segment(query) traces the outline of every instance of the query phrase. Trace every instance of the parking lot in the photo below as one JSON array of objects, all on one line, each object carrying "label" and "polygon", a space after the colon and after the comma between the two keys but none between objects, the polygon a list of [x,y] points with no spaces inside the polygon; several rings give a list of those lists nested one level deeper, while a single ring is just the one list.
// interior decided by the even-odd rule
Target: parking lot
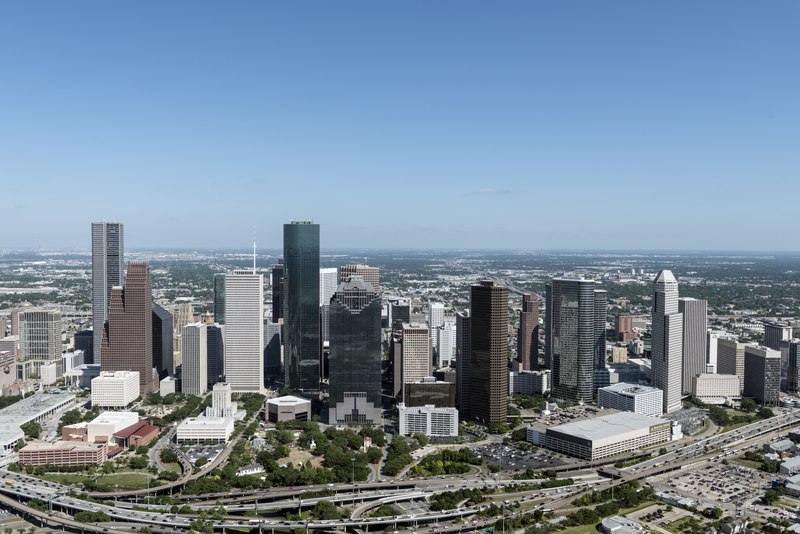
[{"label": "parking lot", "polygon": [[202,457],[206,457],[209,463],[213,461],[225,448],[225,444],[218,444],[216,445],[198,445],[192,446],[187,450],[184,451],[187,458],[194,464]]},{"label": "parking lot", "polygon": [[484,459],[487,465],[495,465],[506,471],[533,469],[544,469],[563,464],[559,460],[555,458],[552,452],[541,449],[534,452],[524,451],[512,446],[496,443],[498,444],[489,444],[474,448],[475,454]]},{"label": "parking lot", "polygon": [[740,505],[746,500],[761,496],[771,485],[776,476],[743,466],[732,464],[726,465],[711,465],[676,476],[672,473],[669,478],[659,479],[660,485],[673,492],[685,497],[700,500],[706,505],[720,507],[725,504]]}]

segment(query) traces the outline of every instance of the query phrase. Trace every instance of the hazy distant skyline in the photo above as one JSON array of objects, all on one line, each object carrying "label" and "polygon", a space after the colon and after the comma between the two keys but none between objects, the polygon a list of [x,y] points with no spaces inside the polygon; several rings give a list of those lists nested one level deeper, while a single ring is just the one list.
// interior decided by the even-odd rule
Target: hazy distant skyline
[{"label": "hazy distant skyline", "polygon": [[612,2],[321,2],[24,3],[0,6],[0,46],[3,70],[0,130],[0,180],[6,226],[0,248],[89,248],[91,221],[123,221],[127,248],[249,248],[255,224],[259,249],[281,249],[283,223],[308,218],[320,223],[322,249],[403,248],[561,250],[798,250],[793,202],[800,193],[800,39],[795,35],[800,3],[727,1],[650,3],[631,1]]}]

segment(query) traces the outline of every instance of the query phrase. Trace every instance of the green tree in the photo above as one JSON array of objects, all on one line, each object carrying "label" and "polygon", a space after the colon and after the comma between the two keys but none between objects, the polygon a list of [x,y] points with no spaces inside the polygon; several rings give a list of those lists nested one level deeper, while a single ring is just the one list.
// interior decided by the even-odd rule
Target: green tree
[{"label": "green tree", "polygon": [[159,454],[160,460],[165,463],[178,463],[178,458],[177,454],[172,449],[168,448],[163,448]]},{"label": "green tree", "polygon": [[201,467],[205,465],[209,462],[208,458],[204,456],[203,456],[194,462],[196,467]]},{"label": "green tree", "polygon": [[752,412],[756,411],[757,407],[756,403],[753,399],[749,398],[744,398],[741,402],[740,406],[742,410],[748,412]]},{"label": "green tree", "polygon": [[147,467],[148,463],[147,458],[139,456],[135,456],[128,459],[128,464],[130,468],[135,469],[143,469]]},{"label": "green tree", "polygon": [[27,423],[20,425],[20,427],[26,435],[34,439],[39,439],[42,429],[41,424],[32,421]]}]

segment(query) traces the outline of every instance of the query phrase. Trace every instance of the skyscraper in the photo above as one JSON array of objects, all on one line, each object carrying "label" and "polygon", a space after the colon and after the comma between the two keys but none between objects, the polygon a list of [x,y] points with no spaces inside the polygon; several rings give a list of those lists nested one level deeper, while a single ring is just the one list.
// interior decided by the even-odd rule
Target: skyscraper
[{"label": "skyscraper", "polygon": [[464,420],[469,419],[469,387],[470,377],[469,370],[470,357],[471,325],[470,310],[466,309],[456,315],[456,405],[458,407],[460,417]]},{"label": "skyscraper", "polygon": [[437,340],[438,354],[437,367],[441,368],[446,367],[450,367],[455,359],[456,353],[456,324],[451,320],[446,320],[437,330]]},{"label": "skyscraper", "polygon": [[[594,371],[597,361],[598,345],[601,334],[598,330],[599,322],[595,313],[596,295],[594,281],[586,279],[567,279],[557,278],[547,285],[546,325],[549,329],[546,333],[548,355],[551,365],[554,396],[575,402],[591,402],[594,392]],[[602,302],[602,297],[598,294],[598,302]]]},{"label": "skyscraper", "polygon": [[61,312],[42,308],[24,308],[19,315],[19,331],[20,357],[17,362],[17,379],[26,380],[34,376],[42,377],[40,369],[42,365],[57,364],[57,376],[62,373],[62,317]]},{"label": "skyscraper", "polygon": [[593,291],[594,297],[594,334],[595,340],[593,361],[594,360],[594,369],[604,369],[606,366],[606,330],[607,308],[607,291],[598,289]]},{"label": "skyscraper", "polygon": [[277,323],[283,318],[284,314],[284,266],[281,259],[279,263],[274,266],[273,265],[271,277],[272,297],[272,322]]},{"label": "skyscraper", "polygon": [[764,347],[747,345],[745,349],[745,378],[742,398],[751,398],[766,406],[778,406],[780,401],[781,359],[780,351]]},{"label": "skyscraper", "polygon": [[264,299],[263,276],[251,270],[238,270],[226,275],[225,284],[226,299],[225,308],[224,362],[226,379],[233,391],[238,393],[249,392],[263,392],[263,356],[264,346],[263,321]]},{"label": "skyscraper", "polygon": [[153,302],[152,307],[153,364],[161,378],[174,374],[173,355],[173,318],[171,313],[157,303]]},{"label": "skyscraper", "polygon": [[292,389],[309,390],[318,390],[320,378],[320,321],[319,268],[320,226],[310,221],[293,221],[284,225],[284,319],[285,327],[284,354],[285,386]]},{"label": "skyscraper", "polygon": [[122,223],[105,222],[98,222],[91,225],[92,233],[92,311],[94,339],[93,344],[93,363],[100,363],[103,329],[107,320],[112,287],[123,285],[124,251],[123,227]]},{"label": "skyscraper", "polygon": [[427,325],[419,323],[403,323],[402,328],[402,384],[416,381],[431,375],[432,368],[431,363],[431,348],[429,330]]},{"label": "skyscraper", "polygon": [[213,279],[214,288],[213,301],[213,308],[214,322],[221,324],[225,324],[225,273],[215,273]]},{"label": "skyscraper", "polygon": [[266,382],[270,383],[282,377],[281,370],[281,344],[281,336],[282,326],[280,323],[268,322],[265,325],[265,350],[264,354]]},{"label": "skyscraper", "polygon": [[663,391],[664,413],[671,413],[678,410],[682,407],[683,375],[682,371],[683,353],[682,345],[683,339],[683,314],[679,313],[678,294],[678,283],[672,272],[668,270],[661,270],[654,281],[654,288],[652,322],[652,384]]},{"label": "skyscraper", "polygon": [[223,330],[224,326],[217,324],[212,324],[207,326],[207,374],[208,384],[210,387],[219,382],[224,381],[224,335]]},{"label": "skyscraper", "polygon": [[539,303],[537,294],[529,293],[522,296],[522,308],[520,312],[520,323],[517,340],[517,360],[519,370],[538,370],[538,362]]},{"label": "skyscraper", "polygon": [[744,357],[746,344],[739,342],[734,338],[719,337],[717,340],[717,374],[729,374],[738,376],[740,381],[740,392],[744,387]]},{"label": "skyscraper", "polygon": [[381,291],[380,282],[380,268],[361,264],[348,264],[340,267],[340,282],[345,282],[350,276],[361,276],[366,282],[370,284],[377,295],[380,295]]},{"label": "skyscraper", "polygon": [[152,290],[149,266],[146,262],[129,262],[124,286],[112,288],[107,325],[103,332],[101,364],[101,371],[135,371],[139,372],[140,395],[144,396],[159,389],[154,376],[152,336]]},{"label": "skyscraper", "polygon": [[336,268],[320,268],[320,284],[319,288],[320,292],[320,339],[322,346],[320,347],[321,353],[326,342],[330,341],[330,301],[336,291],[339,284],[338,276],[338,272]]},{"label": "skyscraper", "polygon": [[774,350],[780,350],[781,346],[781,341],[788,341],[792,339],[792,326],[780,323],[769,322],[764,324],[764,346],[765,346]]},{"label": "skyscraper", "polygon": [[471,349],[469,363],[471,380],[469,386],[470,417],[484,424],[505,424],[507,420],[508,394],[508,288],[491,281],[483,281],[471,286]]},{"label": "skyscraper", "polygon": [[787,388],[788,392],[795,394],[800,390],[800,341],[794,339],[789,342],[787,348],[788,363],[787,376]]},{"label": "skyscraper", "polygon": [[693,377],[702,373],[706,373],[708,332],[707,327],[707,301],[690,298],[679,298],[679,312],[683,314],[683,361],[682,392],[694,393],[693,388]]},{"label": "skyscraper", "polygon": [[208,325],[196,321],[183,327],[181,336],[182,342],[182,393],[194,395],[204,395],[208,388],[208,344],[207,333]]},{"label": "skyscraper", "polygon": [[357,275],[340,284],[330,304],[330,333],[329,424],[359,424],[380,425],[382,421],[381,368],[382,353],[381,346],[381,300],[370,285]]}]

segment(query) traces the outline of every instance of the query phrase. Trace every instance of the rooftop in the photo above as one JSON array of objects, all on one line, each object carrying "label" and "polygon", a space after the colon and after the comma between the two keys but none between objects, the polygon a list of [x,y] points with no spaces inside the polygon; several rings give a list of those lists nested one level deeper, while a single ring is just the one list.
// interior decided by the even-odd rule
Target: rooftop
[{"label": "rooftop", "polygon": [[603,391],[612,392],[626,396],[634,397],[640,395],[661,391],[657,388],[649,386],[645,386],[629,383],[620,383],[601,388]]},{"label": "rooftop", "polygon": [[295,396],[288,395],[268,400],[268,404],[279,405],[293,405],[295,406],[307,403],[310,403],[310,400],[301,398]]},{"label": "rooftop", "polygon": [[567,423],[553,427],[548,427],[548,431],[557,431],[588,440],[595,440],[614,437],[622,433],[650,427],[670,422],[665,419],[643,415],[632,412],[617,412],[612,414],[600,416],[590,419]]}]

